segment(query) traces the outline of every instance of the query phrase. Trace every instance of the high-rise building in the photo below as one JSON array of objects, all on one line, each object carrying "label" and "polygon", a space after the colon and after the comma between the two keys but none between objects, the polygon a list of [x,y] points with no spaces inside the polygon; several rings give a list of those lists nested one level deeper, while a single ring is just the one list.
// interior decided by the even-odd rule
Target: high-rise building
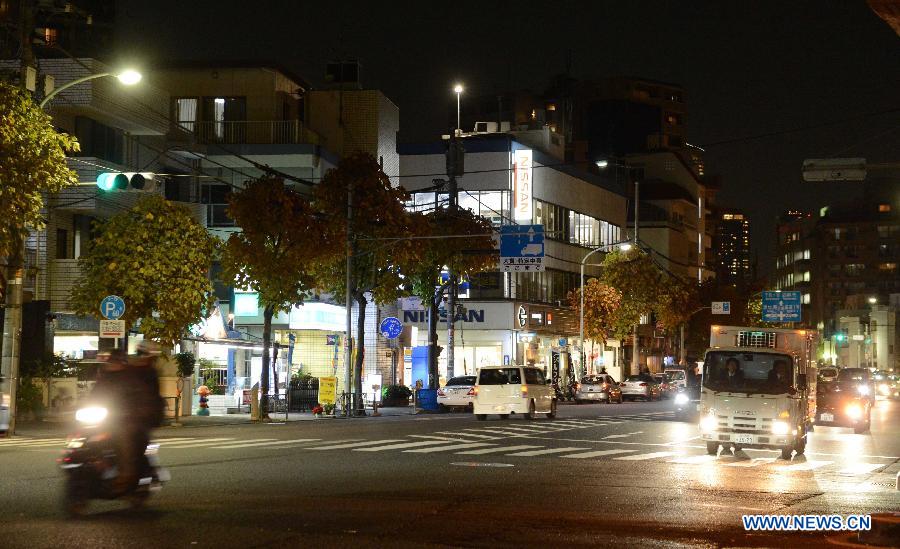
[{"label": "high-rise building", "polygon": [[715,264],[717,280],[721,283],[741,288],[745,287],[752,281],[753,277],[750,244],[749,220],[745,214],[738,210],[729,209],[719,211],[716,217],[716,222],[713,245],[715,257]]}]

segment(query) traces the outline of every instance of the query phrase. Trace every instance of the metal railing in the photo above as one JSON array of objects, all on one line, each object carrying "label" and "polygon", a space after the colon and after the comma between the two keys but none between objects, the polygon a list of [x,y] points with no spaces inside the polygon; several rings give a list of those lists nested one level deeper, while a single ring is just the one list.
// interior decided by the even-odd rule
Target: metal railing
[{"label": "metal railing", "polygon": [[183,136],[192,134],[198,143],[243,144],[298,144],[305,143],[318,144],[318,135],[306,128],[301,121],[294,120],[272,121],[202,121],[198,122],[182,121],[177,123],[174,132]]}]

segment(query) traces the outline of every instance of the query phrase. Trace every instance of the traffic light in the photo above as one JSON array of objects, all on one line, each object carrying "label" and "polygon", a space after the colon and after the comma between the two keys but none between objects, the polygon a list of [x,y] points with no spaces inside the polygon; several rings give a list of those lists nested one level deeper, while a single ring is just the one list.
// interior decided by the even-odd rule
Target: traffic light
[{"label": "traffic light", "polygon": [[150,172],[105,172],[98,174],[96,181],[98,188],[104,191],[122,191],[126,190],[147,191],[152,191],[156,189],[156,185],[154,181],[154,174]]},{"label": "traffic light", "polygon": [[842,332],[837,332],[834,337],[836,341],[841,342],[845,341],[846,339],[846,335]]}]

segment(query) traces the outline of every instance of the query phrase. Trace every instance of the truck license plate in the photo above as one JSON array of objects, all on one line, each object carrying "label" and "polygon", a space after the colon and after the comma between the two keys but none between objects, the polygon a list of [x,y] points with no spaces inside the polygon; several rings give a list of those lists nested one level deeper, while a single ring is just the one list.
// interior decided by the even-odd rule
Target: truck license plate
[{"label": "truck license plate", "polygon": [[735,438],[734,442],[740,444],[752,444],[753,440],[752,435],[736,435]]},{"label": "truck license plate", "polygon": [[824,422],[833,422],[834,420],[834,415],[830,413],[822,413],[820,416],[820,420]]}]

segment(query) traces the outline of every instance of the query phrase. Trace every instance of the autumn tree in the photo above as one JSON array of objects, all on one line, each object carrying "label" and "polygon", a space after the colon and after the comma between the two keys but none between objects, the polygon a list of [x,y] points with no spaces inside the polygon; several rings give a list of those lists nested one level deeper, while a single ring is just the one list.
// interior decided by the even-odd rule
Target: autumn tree
[{"label": "autumn tree", "polygon": [[420,228],[422,238],[416,241],[418,260],[405,271],[406,280],[413,294],[420,298],[428,313],[429,369],[429,388],[438,388],[438,357],[437,334],[439,306],[449,283],[441,285],[439,281],[443,270],[468,277],[487,270],[496,265],[497,258],[490,253],[494,247],[491,222],[465,209],[453,211],[446,209],[438,209],[426,214],[414,214],[414,227]]},{"label": "autumn tree", "polygon": [[[619,291],[595,278],[590,278],[582,288],[572,290],[568,295],[569,304],[580,316],[581,308],[582,291],[584,295],[584,336],[592,341],[592,347],[594,342],[598,340],[604,343],[613,335],[615,321],[623,298]],[[583,346],[584,342],[579,343]]]},{"label": "autumn tree", "polygon": [[141,198],[134,207],[96,224],[97,235],[79,259],[81,277],[72,289],[72,302],[79,314],[99,317],[99,303],[105,296],[113,294],[122,297],[127,306],[123,318],[128,328],[136,323],[146,338],[158,341],[166,347],[171,347],[181,340],[188,328],[201,322],[214,303],[213,289],[208,275],[216,242],[185,206],[168,201],[155,193]]},{"label": "autumn tree", "polygon": [[[416,262],[418,242],[403,238],[420,230],[413,226],[414,218],[405,210],[404,203],[408,196],[403,189],[394,187],[375,159],[367,153],[356,153],[341,160],[337,168],[329,171],[314,191],[315,208],[330,222],[330,232],[335,235],[338,242],[347,243],[347,226],[349,222],[352,263],[350,274],[350,297],[358,306],[356,333],[356,353],[353,369],[354,400],[360,407],[362,400],[362,371],[365,348],[365,313],[370,300],[380,304],[393,301],[404,294],[402,273],[410,270],[409,266]],[[345,298],[346,251],[332,250],[317,262],[316,275],[319,286],[341,299]],[[352,195],[352,215],[348,221],[348,198]]]},{"label": "autumn tree", "polygon": [[302,304],[316,286],[311,267],[313,262],[329,251],[328,224],[321,222],[313,210],[307,198],[285,185],[283,179],[264,177],[248,184],[243,190],[230,194],[228,212],[242,231],[232,233],[225,244],[222,258],[223,280],[238,287],[250,289],[258,294],[259,303],[263,308],[263,360],[260,384],[260,419],[268,419],[268,401],[271,335],[273,315]]}]

